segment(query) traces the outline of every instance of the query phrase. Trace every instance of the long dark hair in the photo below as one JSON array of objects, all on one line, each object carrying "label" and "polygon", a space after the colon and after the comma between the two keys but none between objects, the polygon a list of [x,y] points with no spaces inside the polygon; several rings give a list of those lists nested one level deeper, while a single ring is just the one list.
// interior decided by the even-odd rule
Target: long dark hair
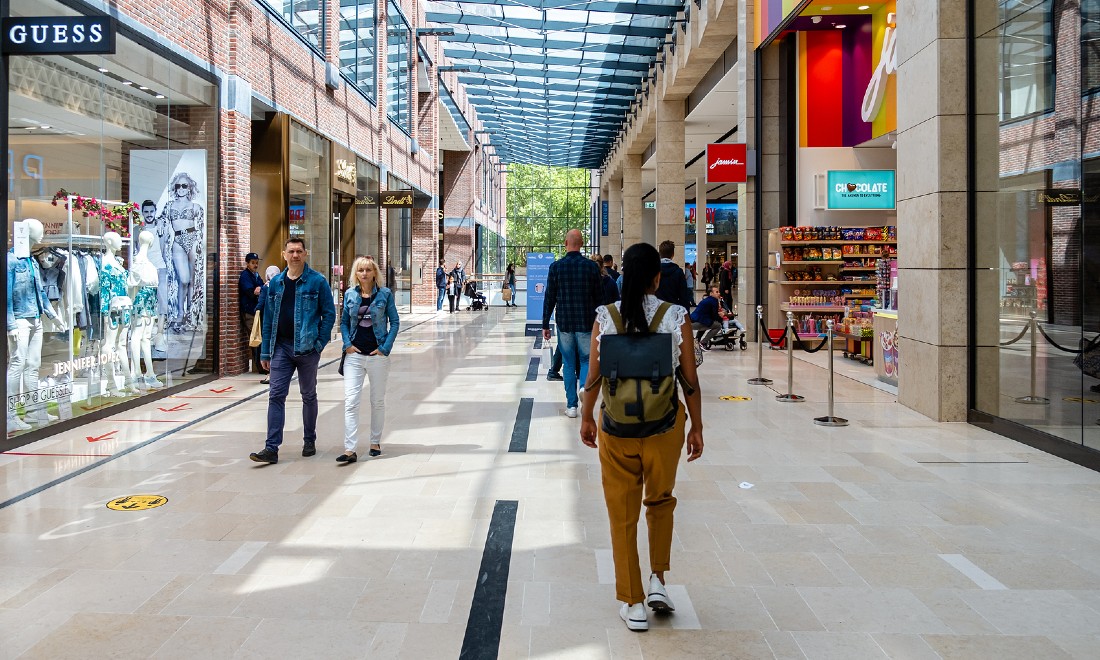
[{"label": "long dark hair", "polygon": [[627,332],[638,332],[647,333],[649,324],[646,318],[644,307],[644,300],[650,286],[660,272],[660,258],[657,250],[649,243],[637,243],[628,248],[622,257],[622,283],[620,313]]}]

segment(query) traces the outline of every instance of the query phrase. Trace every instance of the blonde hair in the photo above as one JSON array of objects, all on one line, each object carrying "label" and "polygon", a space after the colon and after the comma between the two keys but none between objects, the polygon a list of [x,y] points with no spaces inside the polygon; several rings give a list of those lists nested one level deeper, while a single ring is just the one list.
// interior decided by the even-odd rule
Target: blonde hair
[{"label": "blonde hair", "polygon": [[365,264],[372,270],[374,274],[372,283],[376,286],[381,286],[379,282],[379,271],[376,263],[372,257],[368,256],[357,256],[352,265],[348,284],[349,288],[353,288],[357,286],[361,286],[357,275],[360,265]]}]

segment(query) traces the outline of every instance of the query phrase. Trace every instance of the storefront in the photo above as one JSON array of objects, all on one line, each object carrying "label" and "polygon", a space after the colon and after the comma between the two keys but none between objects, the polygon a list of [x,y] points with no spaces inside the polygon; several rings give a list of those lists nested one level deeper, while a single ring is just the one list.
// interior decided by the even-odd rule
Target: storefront
[{"label": "storefront", "polygon": [[780,149],[779,181],[765,183],[778,191],[777,226],[765,226],[755,275],[764,285],[767,325],[775,330],[785,325],[788,312],[793,314],[797,334],[812,340],[824,335],[828,321],[834,321],[841,353],[866,367],[868,380],[886,388],[897,387],[901,360],[896,339],[898,299],[897,157],[895,149],[897,121],[893,47],[897,20],[894,0],[871,0],[859,5],[814,1],[805,3],[756,2],[758,38],[767,37],[763,49],[773,49],[779,72],[773,122],[765,130],[774,132]]},{"label": "storefront", "polygon": [[973,113],[971,191],[973,257],[971,275],[973,289],[971,387],[972,421],[1057,453],[1082,452],[1094,465],[1100,463],[1100,440],[1100,196],[1100,5],[1050,0],[971,0],[973,60],[970,72]]},{"label": "storefront", "polygon": [[[8,186],[7,221],[9,314],[7,355],[6,447],[16,446],[58,431],[86,415],[103,416],[111,409],[210,375],[219,350],[214,289],[218,225],[217,197],[219,128],[217,86],[212,77],[181,63],[120,23],[113,55],[23,55],[10,57],[8,96]],[[29,0],[11,5],[13,18],[77,16],[72,9],[48,0]]]}]

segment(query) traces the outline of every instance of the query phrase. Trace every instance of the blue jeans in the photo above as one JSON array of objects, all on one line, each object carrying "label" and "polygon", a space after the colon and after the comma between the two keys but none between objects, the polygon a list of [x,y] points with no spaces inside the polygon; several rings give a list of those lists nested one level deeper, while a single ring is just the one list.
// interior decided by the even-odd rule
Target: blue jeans
[{"label": "blue jeans", "polygon": [[293,374],[297,370],[299,379],[299,388],[302,398],[304,441],[310,443],[316,441],[316,425],[318,414],[317,389],[317,378],[320,352],[295,356],[292,344],[281,342],[276,342],[270,362],[270,384],[268,414],[268,433],[266,443],[266,449],[277,452],[283,440],[283,430],[285,419],[285,402]]},{"label": "blue jeans", "polygon": [[441,311],[444,298],[445,298],[445,288],[437,287],[438,291],[437,304],[437,311]]},{"label": "blue jeans", "polygon": [[591,332],[563,332],[558,330],[558,345],[562,355],[564,370],[563,379],[565,390],[567,407],[572,408],[578,407],[578,377],[582,385],[587,380]]}]

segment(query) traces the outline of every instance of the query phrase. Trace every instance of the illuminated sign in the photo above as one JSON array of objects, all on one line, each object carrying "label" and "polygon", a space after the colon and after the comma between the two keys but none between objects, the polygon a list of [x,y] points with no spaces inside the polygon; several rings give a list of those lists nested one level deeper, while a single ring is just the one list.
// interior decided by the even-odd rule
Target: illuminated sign
[{"label": "illuminated sign", "polygon": [[834,210],[889,210],[895,208],[896,198],[895,186],[897,173],[893,170],[838,170],[827,172],[827,208]]},{"label": "illuminated sign", "polygon": [[0,45],[4,54],[14,55],[37,54],[115,54],[115,20],[108,16],[75,16],[71,17],[24,17],[3,19],[3,41]]},{"label": "illuminated sign", "polygon": [[342,159],[337,159],[336,164],[335,177],[339,180],[348,183],[356,183],[357,171],[355,163]]},{"label": "illuminated sign", "polygon": [[732,144],[708,144],[706,148],[706,156],[707,166],[706,179],[707,183],[745,183],[747,179],[747,148],[745,144],[734,143]]}]

